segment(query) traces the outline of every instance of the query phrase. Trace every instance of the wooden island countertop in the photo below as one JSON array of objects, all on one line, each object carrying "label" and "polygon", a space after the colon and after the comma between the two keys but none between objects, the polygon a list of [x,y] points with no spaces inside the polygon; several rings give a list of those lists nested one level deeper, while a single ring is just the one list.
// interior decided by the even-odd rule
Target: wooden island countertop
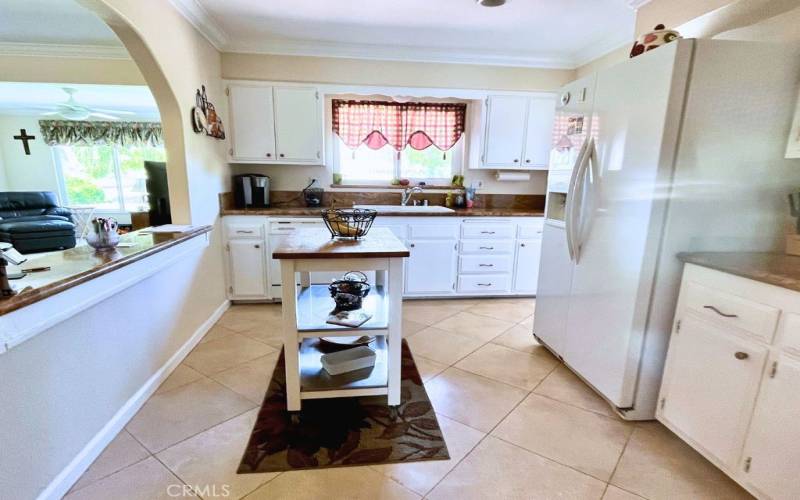
[{"label": "wooden island countertop", "polygon": [[274,249],[272,257],[276,259],[314,259],[379,258],[408,257],[410,253],[409,249],[387,228],[373,227],[367,234],[357,240],[340,238],[332,239],[330,232],[326,229],[301,229],[289,236]]}]

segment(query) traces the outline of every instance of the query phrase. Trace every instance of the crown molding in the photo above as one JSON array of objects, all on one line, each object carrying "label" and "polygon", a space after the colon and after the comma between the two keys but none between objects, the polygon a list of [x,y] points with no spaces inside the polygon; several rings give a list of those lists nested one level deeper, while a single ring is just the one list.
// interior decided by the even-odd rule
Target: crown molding
[{"label": "crown molding", "polygon": [[77,45],[33,43],[0,42],[0,55],[11,56],[27,56],[50,57],[73,58],[102,59],[130,60],[131,58],[128,52],[124,47],[118,46]]},{"label": "crown molding", "polygon": [[169,0],[170,4],[191,24],[219,51],[223,51],[229,42],[229,37],[208,12],[197,0]]},{"label": "crown molding", "polygon": [[576,65],[571,58],[557,57],[519,52],[496,52],[441,48],[427,48],[408,46],[344,43],[305,40],[267,40],[257,44],[230,44],[224,52],[232,53],[327,57],[393,61],[464,64],[562,69],[573,69]]},{"label": "crown molding", "polygon": [[626,0],[626,2],[631,9],[636,10],[653,0]]}]

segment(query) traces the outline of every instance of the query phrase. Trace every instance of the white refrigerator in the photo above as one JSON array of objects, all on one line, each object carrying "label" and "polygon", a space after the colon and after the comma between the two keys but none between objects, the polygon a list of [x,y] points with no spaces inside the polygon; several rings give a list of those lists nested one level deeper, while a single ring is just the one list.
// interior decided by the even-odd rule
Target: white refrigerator
[{"label": "white refrigerator", "polygon": [[782,251],[788,212],[786,195],[800,184],[800,162],[783,158],[800,80],[800,52],[796,46],[730,41],[681,39],[566,86],[557,110],[534,325],[534,335],[628,420],[653,419],[682,269],[676,254],[683,251]]}]

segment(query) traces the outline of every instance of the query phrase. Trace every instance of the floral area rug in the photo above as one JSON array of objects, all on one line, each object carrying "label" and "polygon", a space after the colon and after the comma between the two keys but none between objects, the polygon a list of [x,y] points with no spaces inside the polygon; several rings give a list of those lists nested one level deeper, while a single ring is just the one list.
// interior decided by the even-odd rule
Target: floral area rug
[{"label": "floral area rug", "polygon": [[237,473],[260,473],[304,469],[449,459],[447,447],[433,409],[407,344],[403,341],[402,350],[401,391],[401,403],[396,413],[389,410],[385,396],[304,400],[298,421],[294,423],[286,408],[284,356],[282,352],[277,363],[263,403]]}]

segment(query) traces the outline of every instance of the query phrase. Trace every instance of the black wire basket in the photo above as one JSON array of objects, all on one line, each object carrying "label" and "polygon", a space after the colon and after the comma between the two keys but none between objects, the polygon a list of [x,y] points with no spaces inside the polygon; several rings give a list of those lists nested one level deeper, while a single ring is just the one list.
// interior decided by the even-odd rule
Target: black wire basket
[{"label": "black wire basket", "polygon": [[357,239],[367,234],[377,214],[377,210],[365,209],[326,209],[322,211],[322,218],[333,237]]}]

